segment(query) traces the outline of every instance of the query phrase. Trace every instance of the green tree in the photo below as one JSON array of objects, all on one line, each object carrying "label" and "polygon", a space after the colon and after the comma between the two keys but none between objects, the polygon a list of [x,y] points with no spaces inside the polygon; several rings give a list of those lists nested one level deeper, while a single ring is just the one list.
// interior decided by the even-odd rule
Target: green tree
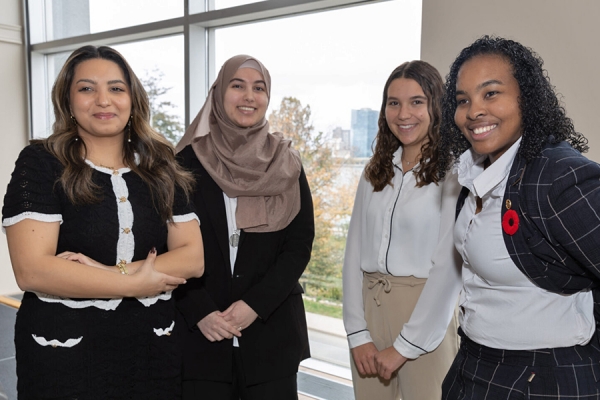
[{"label": "green tree", "polygon": [[183,124],[178,116],[171,112],[177,107],[171,102],[164,100],[163,96],[173,88],[165,87],[161,85],[164,73],[155,67],[151,72],[147,72],[144,78],[140,79],[148,95],[151,109],[151,125],[174,145],[180,140],[184,133]]},{"label": "green tree", "polygon": [[312,283],[306,288],[309,295],[341,300],[341,270],[345,245],[345,235],[347,222],[352,208],[354,185],[340,185],[335,182],[342,165],[341,159],[335,158],[327,144],[327,138],[323,132],[315,132],[311,122],[311,110],[309,105],[303,106],[299,99],[285,96],[277,110],[272,111],[268,119],[272,131],[280,131],[293,142],[293,147],[299,151],[311,190],[315,212],[315,237],[311,260],[305,273],[305,281]]}]

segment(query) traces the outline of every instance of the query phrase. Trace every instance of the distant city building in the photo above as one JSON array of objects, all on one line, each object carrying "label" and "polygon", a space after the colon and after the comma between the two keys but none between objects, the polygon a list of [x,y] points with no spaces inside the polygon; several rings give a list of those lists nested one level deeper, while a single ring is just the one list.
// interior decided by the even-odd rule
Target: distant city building
[{"label": "distant city building", "polygon": [[351,130],[345,130],[340,127],[337,127],[332,130],[330,139],[328,145],[331,148],[333,156],[337,158],[348,158],[352,156],[351,151]]},{"label": "distant city building", "polygon": [[371,146],[376,136],[378,128],[378,120],[379,112],[368,108],[364,108],[359,110],[352,110],[351,129],[351,144],[353,157],[371,157],[372,153]]}]

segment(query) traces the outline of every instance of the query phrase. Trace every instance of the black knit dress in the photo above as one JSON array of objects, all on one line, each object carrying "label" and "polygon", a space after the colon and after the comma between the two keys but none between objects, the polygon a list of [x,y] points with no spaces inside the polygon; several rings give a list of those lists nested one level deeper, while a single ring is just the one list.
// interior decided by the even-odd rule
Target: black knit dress
[{"label": "black knit dress", "polygon": [[[180,397],[180,350],[175,342],[176,314],[170,292],[147,298],[71,299],[26,291],[17,316],[15,336],[19,399],[176,399]],[[114,265],[123,259],[128,262],[145,259],[153,246],[160,254],[167,250],[167,225],[153,207],[149,189],[139,176],[127,168],[115,171],[88,163],[93,169],[93,181],[102,189],[103,195],[99,204],[76,206],[69,201],[57,180],[63,170],[61,164],[40,145],[30,145],[21,152],[6,193],[3,209],[3,226],[9,226],[27,218],[48,222],[61,222],[56,254],[67,250],[84,254],[105,265]],[[175,223],[197,219],[192,205],[188,205],[179,194],[173,207]]]}]

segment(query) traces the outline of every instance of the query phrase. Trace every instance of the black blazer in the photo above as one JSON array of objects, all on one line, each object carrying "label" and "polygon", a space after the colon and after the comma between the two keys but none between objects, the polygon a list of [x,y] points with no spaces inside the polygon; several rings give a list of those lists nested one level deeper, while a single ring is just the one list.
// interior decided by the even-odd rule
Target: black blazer
[{"label": "black blazer", "polygon": [[235,268],[232,276],[230,263],[227,222],[223,192],[206,171],[197,158],[191,146],[187,146],[178,155],[181,164],[195,175],[196,185],[193,199],[201,222],[201,230],[204,244],[205,272],[202,278],[191,279],[175,291],[176,303],[187,329],[180,330],[184,356],[183,371],[183,380],[206,380],[232,382],[232,339],[212,342],[205,338],[196,325],[202,318],[216,310],[223,311],[237,300],[243,300],[260,316],[244,331],[239,339],[240,350],[248,384],[264,382],[292,375],[297,372],[300,361],[310,356],[305,313],[302,298],[303,291],[298,281],[309,261],[314,237],[314,219],[312,199],[304,171],[300,175],[301,208],[299,213],[285,229],[276,232],[260,233],[241,232]]}]

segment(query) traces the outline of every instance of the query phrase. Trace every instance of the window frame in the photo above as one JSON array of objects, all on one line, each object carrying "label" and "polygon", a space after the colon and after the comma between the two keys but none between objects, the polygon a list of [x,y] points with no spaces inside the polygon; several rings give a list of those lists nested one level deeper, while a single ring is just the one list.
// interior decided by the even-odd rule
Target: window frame
[{"label": "window frame", "polygon": [[[28,131],[29,138],[34,138],[34,133],[51,132],[49,121],[53,120],[50,92],[53,83],[49,74],[48,59],[55,54],[72,51],[86,44],[114,46],[140,41],[144,41],[176,35],[184,35],[184,126],[187,127],[204,102],[211,84],[219,71],[215,61],[215,38],[217,29],[335,10],[356,6],[388,2],[394,0],[269,0],[228,8],[213,10],[214,0],[184,0],[184,15],[180,17],[111,30],[46,41],[40,41],[48,29],[44,24],[43,5],[45,0],[22,0],[24,5],[26,62],[27,71]],[[330,371],[344,368],[319,359],[303,367],[347,379],[349,371],[335,373]],[[325,372],[322,368],[324,364],[330,364]],[[32,35],[35,39],[36,44],[31,44]],[[30,8],[37,8],[32,14]],[[32,34],[31,29],[38,30]],[[339,384],[332,381],[333,386]]]},{"label": "window frame", "polygon": [[202,107],[211,83],[215,78],[218,71],[215,62],[215,30],[219,28],[288,17],[380,2],[390,0],[269,0],[227,8],[214,10],[214,0],[184,0],[184,15],[180,17],[106,31],[47,41],[31,44],[31,38],[45,37],[44,11],[44,0],[23,0],[24,4],[26,59],[28,78],[28,106],[29,138],[34,138],[34,132],[49,132],[48,122],[52,111],[49,105],[51,83],[48,76],[47,56],[61,52],[72,51],[86,44],[109,46],[182,34],[184,39],[184,126],[188,126],[194,113]]}]

